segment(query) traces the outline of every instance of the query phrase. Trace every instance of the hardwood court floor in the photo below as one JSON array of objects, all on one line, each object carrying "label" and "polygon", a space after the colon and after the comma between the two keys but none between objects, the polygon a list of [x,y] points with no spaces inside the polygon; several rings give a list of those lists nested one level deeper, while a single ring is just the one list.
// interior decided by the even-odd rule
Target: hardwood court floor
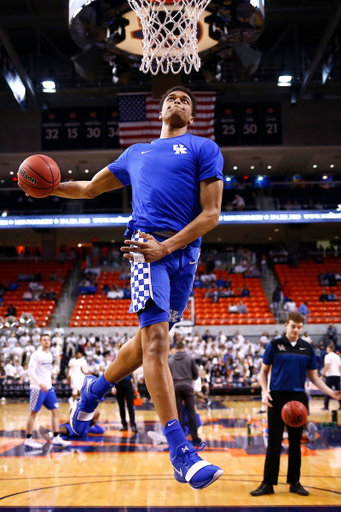
[{"label": "hardwood court floor", "polygon": [[[213,402],[211,410],[201,405],[200,414],[203,424],[201,437],[209,444],[202,455],[211,462],[220,465],[224,471],[223,477],[207,489],[196,491],[175,481],[165,445],[154,445],[147,434],[148,430],[160,429],[154,409],[150,406],[135,409],[139,434],[121,433],[117,403],[108,401],[100,405],[100,422],[106,429],[105,436],[93,436],[74,440],[68,450],[51,449],[51,445],[45,445],[42,451],[25,450],[23,445],[25,434],[24,430],[28,409],[28,403],[8,403],[0,406],[0,509],[16,507],[21,510],[66,507],[68,511],[82,506],[89,510],[96,507],[162,507],[185,507],[217,510],[221,507],[284,507],[309,506],[341,509],[341,429],[340,422],[337,430],[321,429],[321,421],[329,422],[329,413],[320,411],[322,400],[312,400],[310,419],[318,425],[317,442],[302,444],[302,472],[301,483],[312,493],[306,498],[289,493],[285,478],[287,463],[287,449],[284,441],[279,483],[274,495],[254,498],[248,494],[261,483],[266,441],[266,415],[257,414],[261,402],[243,401]],[[36,427],[50,425],[50,414],[45,409],[38,414]],[[68,403],[61,403],[61,419],[65,422],[68,418]],[[247,416],[252,418],[251,436],[247,435]]]}]

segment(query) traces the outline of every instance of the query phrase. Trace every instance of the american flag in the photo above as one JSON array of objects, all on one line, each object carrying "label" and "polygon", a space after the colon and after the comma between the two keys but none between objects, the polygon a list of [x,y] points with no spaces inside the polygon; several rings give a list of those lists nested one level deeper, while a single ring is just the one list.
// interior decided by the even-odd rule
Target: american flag
[{"label": "american flag", "polygon": [[[127,147],[135,143],[149,143],[155,139],[159,138],[161,130],[161,122],[158,117],[160,100],[153,99],[151,94],[122,94],[118,95],[119,109],[119,129],[120,143],[121,147]],[[197,106],[195,119],[193,125],[189,128],[188,132],[194,135],[202,136],[214,140],[214,116],[216,96],[216,92],[195,92],[194,94],[197,100]]]}]

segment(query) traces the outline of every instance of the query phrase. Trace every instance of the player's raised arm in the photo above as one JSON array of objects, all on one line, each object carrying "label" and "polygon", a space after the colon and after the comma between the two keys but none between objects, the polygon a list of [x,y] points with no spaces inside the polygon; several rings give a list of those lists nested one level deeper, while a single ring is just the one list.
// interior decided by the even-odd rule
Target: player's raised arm
[{"label": "player's raised arm", "polygon": [[221,208],[223,188],[223,182],[217,178],[213,177],[200,182],[200,200],[202,211],[195,219],[177,234],[162,243],[167,246],[168,253],[172,252],[187,244],[188,244],[212,230],[218,225]]},{"label": "player's raised arm", "polygon": [[122,247],[121,250],[126,253],[123,258],[129,259],[133,259],[132,253],[138,252],[143,254],[146,262],[151,262],[156,261],[167,255],[199,238],[211,230],[218,225],[222,199],[223,187],[223,182],[215,177],[201,181],[200,186],[200,200],[202,211],[197,217],[178,233],[165,241],[159,242],[151,235],[140,232],[140,235],[148,241],[146,242],[140,242],[129,240],[124,241],[130,247]]},{"label": "player's raised arm", "polygon": [[92,199],[105,192],[118,189],[123,187],[123,185],[119,179],[106,167],[96,174],[91,181],[62,182],[56,191],[52,194],[61,197],[73,199]]}]

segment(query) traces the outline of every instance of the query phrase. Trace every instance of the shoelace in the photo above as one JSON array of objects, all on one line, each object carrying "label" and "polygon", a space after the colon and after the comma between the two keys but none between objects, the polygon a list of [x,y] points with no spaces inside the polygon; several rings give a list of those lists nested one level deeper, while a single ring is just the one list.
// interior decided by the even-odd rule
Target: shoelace
[{"label": "shoelace", "polygon": [[200,442],[196,449],[195,448],[193,449],[197,452],[201,451],[207,446],[206,442],[202,441],[201,444]]},{"label": "shoelace", "polygon": [[188,458],[193,462],[192,457],[193,455],[197,456],[197,452],[201,451],[207,446],[206,442],[201,442],[195,449],[194,447],[187,452],[186,452],[181,456],[183,459]]}]

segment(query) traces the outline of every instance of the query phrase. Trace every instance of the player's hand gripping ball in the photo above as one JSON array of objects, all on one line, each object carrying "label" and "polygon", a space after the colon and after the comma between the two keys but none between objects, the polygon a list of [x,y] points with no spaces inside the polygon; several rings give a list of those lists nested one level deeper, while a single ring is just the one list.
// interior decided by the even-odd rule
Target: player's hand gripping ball
[{"label": "player's hand gripping ball", "polygon": [[304,404],[298,401],[290,401],[283,406],[281,413],[282,418],[285,424],[289,426],[297,428],[302,426],[306,423],[308,415],[308,411]]},{"label": "player's hand gripping ball", "polygon": [[26,194],[35,198],[43,198],[48,196],[58,188],[61,180],[61,174],[58,164],[48,156],[40,154],[36,154],[28,157],[21,164],[17,173],[18,183],[19,186]]}]

